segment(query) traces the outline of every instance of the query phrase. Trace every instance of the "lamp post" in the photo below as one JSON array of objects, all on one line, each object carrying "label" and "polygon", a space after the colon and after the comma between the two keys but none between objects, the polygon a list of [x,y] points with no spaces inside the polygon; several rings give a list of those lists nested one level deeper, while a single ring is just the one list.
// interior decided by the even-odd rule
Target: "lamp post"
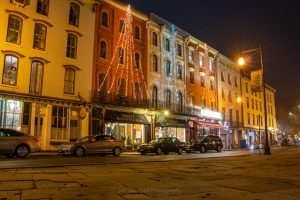
[{"label": "lamp post", "polygon": [[[258,48],[247,50],[240,53],[243,54],[254,52],[258,52],[260,55],[260,60],[262,79],[263,94],[264,104],[264,113],[265,131],[265,143],[264,154],[266,155],[270,155],[271,153],[269,143],[268,130],[267,113],[266,96],[265,77],[263,61],[263,56],[261,44],[259,48]],[[245,60],[243,58],[239,58],[238,63],[241,66],[245,64]]]}]

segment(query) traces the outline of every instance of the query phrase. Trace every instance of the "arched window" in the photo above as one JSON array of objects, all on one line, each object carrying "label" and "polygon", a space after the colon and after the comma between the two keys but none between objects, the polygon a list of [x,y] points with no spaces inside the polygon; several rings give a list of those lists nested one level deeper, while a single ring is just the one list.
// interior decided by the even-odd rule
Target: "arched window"
[{"label": "arched window", "polygon": [[15,15],[9,15],[8,25],[7,30],[7,34],[6,41],[12,43],[16,44],[20,44],[21,42],[22,24],[23,20],[19,17]]},{"label": "arched window", "polygon": [[68,34],[67,46],[67,50],[66,57],[74,59],[76,59],[77,53],[77,45],[78,37],[76,35],[72,34]]},{"label": "arched window", "polygon": [[181,80],[183,79],[183,68],[179,63],[177,66],[177,78]]},{"label": "arched window", "polygon": [[119,50],[119,64],[124,64],[124,49],[120,47]]},{"label": "arched window", "polygon": [[74,94],[75,84],[75,69],[70,68],[66,68],[65,70],[64,87],[64,93],[67,94]]},{"label": "arched window", "polygon": [[178,42],[177,44],[177,56],[182,56],[182,48],[180,44]]},{"label": "arched window", "polygon": [[123,34],[125,31],[125,23],[123,19],[120,20],[119,28],[119,32]]},{"label": "arched window", "polygon": [[100,44],[100,58],[106,59],[107,57],[107,43],[105,41],[101,41]]},{"label": "arched window", "polygon": [[158,60],[156,55],[153,55],[152,61],[153,67],[153,71],[158,72]]},{"label": "arched window", "polygon": [[100,74],[99,77],[99,90],[100,100],[105,98],[105,97],[107,93],[106,89],[107,89],[105,77],[105,74]]},{"label": "arched window", "polygon": [[102,12],[102,25],[106,27],[108,27],[109,21],[109,17],[107,12]]},{"label": "arched window", "polygon": [[140,85],[137,81],[135,84],[135,99],[138,101],[142,100],[141,99],[141,91],[142,93]]},{"label": "arched window", "polygon": [[76,26],[79,26],[79,21],[80,7],[79,5],[73,2],[70,3],[69,19],[69,24]]},{"label": "arched window", "polygon": [[168,60],[166,60],[166,74],[167,76],[171,76],[171,62]]},{"label": "arched window", "polygon": [[135,66],[138,70],[140,67],[140,54],[136,52],[135,55]]},{"label": "arched window", "polygon": [[46,26],[43,25],[39,23],[36,23],[35,26],[34,34],[33,47],[35,49],[43,50],[43,51],[45,50],[46,40],[47,29]]},{"label": "arched window", "polygon": [[177,92],[177,98],[178,110],[181,112],[183,108],[183,104],[182,93],[181,92]]},{"label": "arched window", "polygon": [[135,28],[135,39],[140,40],[141,38],[141,32],[139,27],[137,25]]},{"label": "arched window", "polygon": [[168,38],[165,38],[165,49],[166,51],[170,51],[170,42]]},{"label": "arched window", "polygon": [[166,108],[170,108],[171,106],[171,93],[170,89],[167,89],[166,92],[166,98],[165,96],[166,104]]},{"label": "arched window", "polygon": [[125,81],[122,77],[122,79],[119,79],[118,84],[118,95],[121,97],[125,97]]},{"label": "arched window", "polygon": [[152,91],[152,107],[155,108],[157,107],[158,91],[158,90],[156,86],[153,86]]},{"label": "arched window", "polygon": [[17,84],[18,60],[20,60],[16,57],[12,55],[5,55],[5,60],[3,70],[3,74],[2,83],[8,85],[17,85]]},{"label": "arched window", "polygon": [[31,67],[30,83],[29,92],[31,94],[41,95],[42,94],[42,90],[43,74],[44,64],[42,62],[38,61],[33,61]]},{"label": "arched window", "polygon": [[152,34],[152,45],[157,46],[158,46],[158,40],[157,35],[154,31]]}]

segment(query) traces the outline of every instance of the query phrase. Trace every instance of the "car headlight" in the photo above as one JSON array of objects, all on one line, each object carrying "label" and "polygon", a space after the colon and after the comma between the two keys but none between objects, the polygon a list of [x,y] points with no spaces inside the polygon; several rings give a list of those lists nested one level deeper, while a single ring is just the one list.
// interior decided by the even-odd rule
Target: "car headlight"
[{"label": "car headlight", "polygon": [[59,147],[62,149],[71,149],[73,145],[74,144],[63,144]]}]

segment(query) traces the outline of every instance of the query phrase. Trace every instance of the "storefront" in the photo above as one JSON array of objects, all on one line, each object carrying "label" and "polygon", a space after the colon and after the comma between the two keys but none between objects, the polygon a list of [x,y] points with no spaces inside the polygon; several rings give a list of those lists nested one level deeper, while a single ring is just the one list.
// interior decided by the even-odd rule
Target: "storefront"
[{"label": "storefront", "polygon": [[145,143],[146,139],[150,134],[151,136],[151,131],[150,124],[145,115],[141,114],[122,112],[109,110],[105,110],[105,134],[107,134],[111,135],[116,138],[119,139],[123,140],[127,146],[132,147],[134,150],[140,143]]},{"label": "storefront", "polygon": [[176,137],[182,142],[186,142],[187,138],[187,134],[186,134],[189,128],[188,122],[185,120],[173,118],[159,117],[156,119],[155,128],[155,138],[166,137]]}]

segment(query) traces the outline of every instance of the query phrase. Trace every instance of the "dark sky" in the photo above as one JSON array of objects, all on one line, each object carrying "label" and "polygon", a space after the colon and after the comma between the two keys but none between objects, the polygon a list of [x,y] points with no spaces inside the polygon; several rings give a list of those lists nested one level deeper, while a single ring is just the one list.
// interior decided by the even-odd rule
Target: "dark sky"
[{"label": "dark sky", "polygon": [[300,1],[296,0],[214,0],[122,0],[126,3],[130,3],[132,7],[145,13],[153,12],[158,15],[195,36],[200,40],[206,43],[231,59],[237,56],[238,52],[248,49],[259,47],[260,43],[262,44],[264,57],[264,62],[266,77],[266,82],[277,90],[277,99],[280,104],[295,105],[300,103],[300,62],[298,61],[300,57]]}]

